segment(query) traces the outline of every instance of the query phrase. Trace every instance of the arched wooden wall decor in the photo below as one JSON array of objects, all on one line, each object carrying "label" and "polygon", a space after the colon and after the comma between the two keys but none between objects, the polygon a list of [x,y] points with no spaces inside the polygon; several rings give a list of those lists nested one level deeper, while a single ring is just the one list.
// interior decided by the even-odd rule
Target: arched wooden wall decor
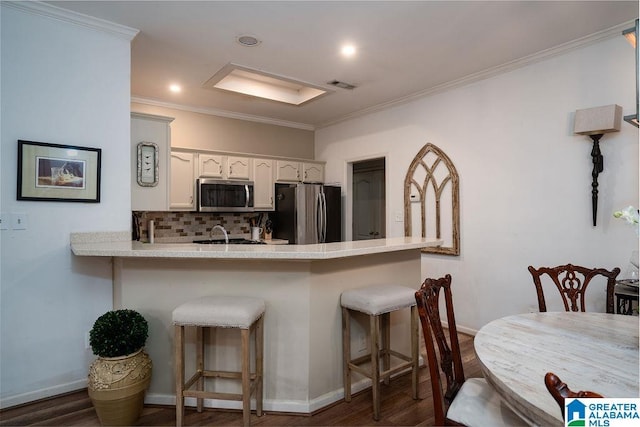
[{"label": "arched wooden wall decor", "polygon": [[[423,248],[421,252],[451,255],[460,255],[460,241],[459,228],[460,224],[459,201],[459,177],[456,169],[449,157],[435,145],[427,143],[414,158],[407,172],[404,184],[404,214],[405,236],[410,236],[414,235],[412,230],[414,221],[420,220],[420,236],[444,239],[444,244],[438,247]],[[419,205],[419,216],[417,211]]]}]

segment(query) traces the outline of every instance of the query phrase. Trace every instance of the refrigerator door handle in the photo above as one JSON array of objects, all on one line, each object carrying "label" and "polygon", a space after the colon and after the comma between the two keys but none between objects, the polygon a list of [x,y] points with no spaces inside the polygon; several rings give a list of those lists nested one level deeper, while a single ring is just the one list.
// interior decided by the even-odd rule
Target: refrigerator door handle
[{"label": "refrigerator door handle", "polygon": [[316,239],[318,243],[322,243],[322,232],[321,234],[322,226],[322,206],[321,197],[322,193],[317,193],[315,202],[316,218],[316,225],[315,223],[316,229]]},{"label": "refrigerator door handle", "polygon": [[321,214],[322,212],[321,231],[321,243],[326,243],[327,225],[326,199],[326,196],[323,191],[321,194],[320,192],[321,198]]}]

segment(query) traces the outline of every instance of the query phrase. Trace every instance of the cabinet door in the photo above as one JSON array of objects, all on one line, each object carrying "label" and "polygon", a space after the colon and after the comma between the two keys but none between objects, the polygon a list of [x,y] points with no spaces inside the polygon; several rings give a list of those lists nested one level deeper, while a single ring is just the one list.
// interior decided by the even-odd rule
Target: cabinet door
[{"label": "cabinet door", "polygon": [[353,174],[353,240],[363,240],[385,238],[385,221],[384,202],[385,198],[384,187],[384,171],[377,170],[375,171],[366,171],[358,172]]},{"label": "cabinet door", "polygon": [[322,183],[324,182],[324,164],[308,163],[303,163],[303,173],[302,180],[303,182]]},{"label": "cabinet door", "polygon": [[267,210],[274,210],[274,188],[273,165],[273,160],[267,159],[253,159],[254,200],[254,205],[256,209]]},{"label": "cabinet door", "polygon": [[[169,207],[169,165],[170,143],[170,124],[173,118],[132,112],[131,117],[131,208],[135,211],[167,211]],[[137,150],[139,142],[154,142],[158,147],[158,182],[156,186],[150,187],[140,186],[137,181]]]},{"label": "cabinet door", "polygon": [[198,167],[199,165],[198,174],[200,177],[219,178],[223,178],[223,155],[199,154],[198,157]]},{"label": "cabinet door", "polygon": [[282,160],[277,160],[276,169],[276,181],[295,182],[300,182],[300,172],[299,168],[300,166],[299,162],[288,161]]},{"label": "cabinet door", "polygon": [[250,169],[251,159],[244,157],[236,157],[229,156],[227,159],[227,174],[226,178],[231,179],[249,179],[250,173]]},{"label": "cabinet door", "polygon": [[195,182],[194,165],[195,165],[193,153],[171,151],[171,174],[170,197],[170,208],[180,210],[195,210],[195,200],[194,196]]}]

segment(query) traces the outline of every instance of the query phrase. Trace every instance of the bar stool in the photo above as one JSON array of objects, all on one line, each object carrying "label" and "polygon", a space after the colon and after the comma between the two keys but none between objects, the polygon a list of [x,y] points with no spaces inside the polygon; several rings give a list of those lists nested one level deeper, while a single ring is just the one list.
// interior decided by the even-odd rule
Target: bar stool
[{"label": "bar stool", "polygon": [[[410,368],[412,372],[412,392],[414,400],[418,398],[418,372],[419,368],[418,355],[419,351],[418,344],[419,331],[418,322],[418,315],[415,297],[415,289],[403,286],[393,285],[377,285],[345,291],[341,294],[342,317],[343,362],[344,395],[347,402],[351,402],[351,376],[352,370],[372,379],[373,411],[373,418],[377,421],[380,416],[380,379],[384,380],[387,385],[392,375]],[[405,308],[411,308],[411,355],[406,355],[390,349],[390,313]],[[370,353],[355,359],[351,359],[350,337],[351,333],[351,321],[350,316],[353,311],[364,313],[369,316]],[[403,361],[391,369],[391,355]],[[371,364],[368,368],[360,366],[368,362]],[[380,359],[382,359],[382,371],[380,367]]]},{"label": "bar stool", "polygon": [[[184,417],[184,397],[196,397],[197,409],[201,413],[204,398],[242,401],[243,413],[243,424],[247,427],[250,423],[250,397],[255,391],[256,409],[257,416],[262,416],[263,391],[263,323],[265,304],[262,299],[247,297],[219,296],[209,296],[187,302],[177,307],[173,312],[176,392],[176,426],[182,426]],[[204,331],[208,328],[235,328],[240,330],[241,342],[241,371],[233,371],[209,370],[205,368],[205,346]],[[196,371],[185,383],[184,342],[185,327],[196,327]],[[242,394],[205,391],[204,381],[211,378],[240,379],[242,384]],[[250,335],[254,331],[255,349],[255,373],[250,372]],[[195,390],[190,390],[195,383]]]}]

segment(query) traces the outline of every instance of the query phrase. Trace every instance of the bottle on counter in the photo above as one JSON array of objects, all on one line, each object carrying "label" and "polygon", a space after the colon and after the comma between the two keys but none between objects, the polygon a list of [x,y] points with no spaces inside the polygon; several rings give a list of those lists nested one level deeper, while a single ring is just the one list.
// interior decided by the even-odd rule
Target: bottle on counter
[{"label": "bottle on counter", "polygon": [[154,244],[155,225],[154,220],[149,220],[148,223],[148,242],[152,244],[153,242]]}]

